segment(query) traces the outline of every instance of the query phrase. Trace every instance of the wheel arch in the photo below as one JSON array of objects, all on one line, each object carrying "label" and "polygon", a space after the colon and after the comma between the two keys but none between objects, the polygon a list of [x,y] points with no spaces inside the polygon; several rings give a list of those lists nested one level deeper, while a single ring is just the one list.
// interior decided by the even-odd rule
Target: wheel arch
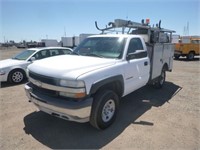
[{"label": "wheel arch", "polygon": [[195,50],[190,50],[188,54],[190,53],[194,53],[195,56],[195,53],[196,55]]},{"label": "wheel arch", "polygon": [[[162,69],[164,69],[166,71],[170,70],[169,69],[169,67],[167,63],[164,64]],[[161,71],[162,73],[162,70]]]},{"label": "wheel arch", "polygon": [[22,71],[23,74],[26,79],[27,77],[26,72],[23,68],[19,67],[14,67],[16,68],[13,68],[8,72],[7,81],[9,81],[10,76],[12,72],[19,70]]},{"label": "wheel arch", "polygon": [[106,89],[106,88],[113,91],[120,97],[123,95],[124,91],[124,84],[123,77],[122,75],[118,75],[116,76],[110,77],[102,80],[98,82],[93,84],[90,91],[90,95],[93,95],[99,91],[99,90]]}]

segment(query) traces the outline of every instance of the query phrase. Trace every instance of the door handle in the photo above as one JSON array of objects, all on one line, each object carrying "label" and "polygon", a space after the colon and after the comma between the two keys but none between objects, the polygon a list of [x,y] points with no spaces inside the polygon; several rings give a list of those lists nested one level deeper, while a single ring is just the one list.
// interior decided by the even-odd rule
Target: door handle
[{"label": "door handle", "polygon": [[145,63],[144,61],[144,66],[147,66],[148,64],[147,60]]}]

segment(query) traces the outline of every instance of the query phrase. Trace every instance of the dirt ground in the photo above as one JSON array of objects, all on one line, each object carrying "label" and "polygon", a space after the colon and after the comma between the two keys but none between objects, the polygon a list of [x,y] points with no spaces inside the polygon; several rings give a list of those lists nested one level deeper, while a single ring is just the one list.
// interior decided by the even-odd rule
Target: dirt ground
[{"label": "dirt ground", "polygon": [[[83,123],[83,124],[67,121],[53,117],[37,110],[35,106],[31,103],[29,103],[24,90],[24,84],[17,85],[13,85],[6,83],[2,83],[0,91],[0,150],[25,149],[109,149],[123,149],[158,150],[162,149],[171,150],[200,150],[200,63],[200,59],[197,58],[193,61],[187,61],[184,59],[174,61],[174,67],[172,72],[167,73],[167,80],[165,86],[160,90],[147,86],[136,91],[121,99],[119,113],[115,123],[109,128],[103,131],[96,130],[88,123]],[[15,49],[10,49],[0,50],[0,60],[11,57],[23,49]]]}]

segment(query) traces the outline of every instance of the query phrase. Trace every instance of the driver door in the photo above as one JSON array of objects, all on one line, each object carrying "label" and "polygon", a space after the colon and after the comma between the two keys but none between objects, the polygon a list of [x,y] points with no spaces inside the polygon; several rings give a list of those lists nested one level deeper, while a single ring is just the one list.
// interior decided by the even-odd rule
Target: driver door
[{"label": "driver door", "polygon": [[148,82],[149,78],[150,64],[147,52],[144,48],[140,38],[132,38],[129,43],[127,54],[127,58],[125,70],[125,94],[128,94],[139,88],[143,86]]}]

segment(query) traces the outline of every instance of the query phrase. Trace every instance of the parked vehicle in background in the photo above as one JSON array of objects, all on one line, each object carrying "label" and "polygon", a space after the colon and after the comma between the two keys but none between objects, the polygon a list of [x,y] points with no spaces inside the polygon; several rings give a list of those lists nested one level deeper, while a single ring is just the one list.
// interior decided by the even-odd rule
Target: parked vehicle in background
[{"label": "parked vehicle in background", "polygon": [[68,47],[72,48],[76,47],[79,43],[79,37],[77,36],[73,36],[75,37],[61,37],[62,46],[64,47]]},{"label": "parked vehicle in background", "polygon": [[78,36],[68,37],[61,37],[62,46],[64,47],[68,47],[72,48],[77,47],[78,44],[79,46],[79,42],[80,43],[89,36],[93,35],[95,34],[87,34],[83,33]]},{"label": "parked vehicle in background", "polygon": [[45,47],[55,47],[59,45],[57,44],[59,44],[57,40],[53,39],[42,39],[41,41]]},{"label": "parked vehicle in background", "polygon": [[21,43],[19,44],[17,44],[16,47],[19,48],[26,48],[27,46],[25,44]]},{"label": "parked vehicle in background", "polygon": [[195,36],[191,37],[187,36],[188,37],[181,37],[178,44],[177,42],[175,45],[175,51],[174,55],[175,59],[179,59],[182,55],[182,57],[186,57],[189,60],[193,60],[195,56],[200,55],[200,38],[199,36]]},{"label": "parked vehicle in background", "polygon": [[47,47],[43,48],[33,48],[25,50],[21,52],[12,58],[0,61],[0,82],[4,82],[8,81],[12,83],[21,83],[26,77],[26,70],[27,66],[33,62],[33,61],[38,60],[49,57],[59,55],[70,54],[72,53],[72,49],[68,48],[56,47]]},{"label": "parked vehicle in background", "polygon": [[174,44],[171,43],[171,36],[174,31],[161,28],[159,23],[159,27],[150,27],[147,22],[138,23],[126,20],[116,19],[114,23],[109,23],[109,27],[102,29],[97,28],[104,33],[109,29],[122,28],[122,33],[124,33],[124,29],[127,28],[131,31],[126,34],[106,34],[96,35],[88,37],[78,45],[76,49],[73,51],[74,55],[62,56],[55,57],[42,60],[29,65],[27,71],[29,78],[29,82],[25,85],[25,89],[30,102],[33,102],[40,110],[57,117],[71,121],[82,122],[90,122],[93,127],[100,129],[104,129],[111,125],[114,121],[118,111],[120,98],[125,96],[147,84],[151,84],[157,88],[161,88],[165,82],[166,71],[172,71],[173,58],[174,52]]}]

